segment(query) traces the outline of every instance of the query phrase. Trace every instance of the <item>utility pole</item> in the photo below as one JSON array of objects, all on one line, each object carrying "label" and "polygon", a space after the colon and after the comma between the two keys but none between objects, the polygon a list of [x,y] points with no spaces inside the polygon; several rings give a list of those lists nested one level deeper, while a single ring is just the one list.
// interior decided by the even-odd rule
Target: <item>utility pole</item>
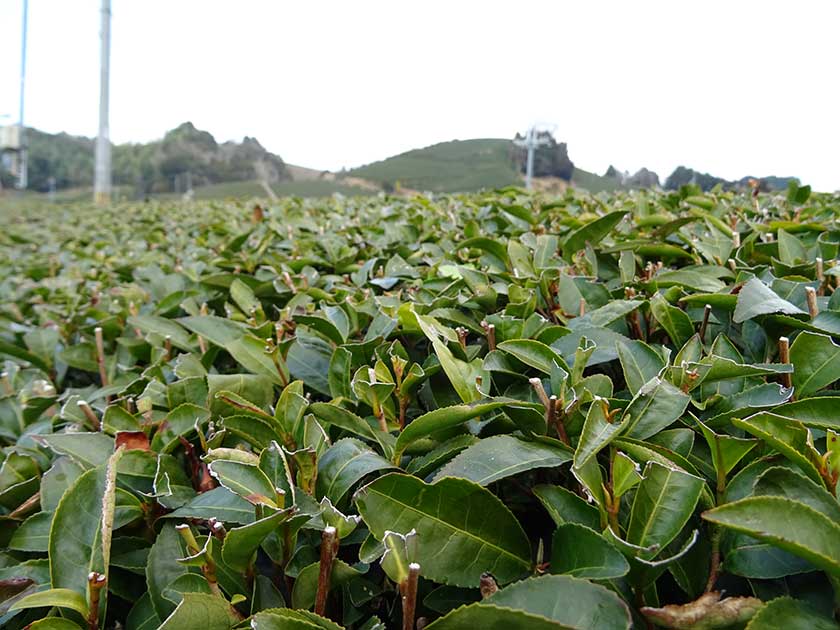
[{"label": "utility pole", "polygon": [[19,121],[20,147],[18,157],[19,161],[18,178],[18,188],[23,190],[27,188],[28,184],[28,166],[27,143],[24,124],[25,84],[27,41],[28,19],[28,0],[23,0],[22,37],[19,104]]},{"label": "utility pole", "polygon": [[95,151],[95,166],[94,199],[98,205],[106,205],[110,203],[111,193],[111,149],[109,137],[109,83],[110,29],[111,15],[110,0],[102,0],[101,10],[100,49],[100,91],[99,114],[99,128]]},{"label": "utility pole", "polygon": [[527,149],[526,175],[525,182],[526,189],[530,190],[532,186],[533,170],[535,150],[539,147],[549,143],[546,139],[540,138],[536,126],[531,126],[528,130],[524,139],[513,140],[516,145]]}]

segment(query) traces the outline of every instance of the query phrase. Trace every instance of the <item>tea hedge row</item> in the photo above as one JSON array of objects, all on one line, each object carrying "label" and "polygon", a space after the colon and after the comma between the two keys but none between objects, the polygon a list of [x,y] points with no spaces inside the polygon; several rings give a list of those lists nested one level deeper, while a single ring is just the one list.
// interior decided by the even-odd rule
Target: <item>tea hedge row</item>
[{"label": "tea hedge row", "polygon": [[511,189],[469,196],[281,201],[267,205],[211,204],[49,207],[6,218],[0,240],[0,458],[0,626],[12,628],[232,629],[460,628],[834,628],[840,588],[839,417],[835,387],[840,376],[840,313],[838,197],[795,187],[783,196],[696,191],[548,198]]}]

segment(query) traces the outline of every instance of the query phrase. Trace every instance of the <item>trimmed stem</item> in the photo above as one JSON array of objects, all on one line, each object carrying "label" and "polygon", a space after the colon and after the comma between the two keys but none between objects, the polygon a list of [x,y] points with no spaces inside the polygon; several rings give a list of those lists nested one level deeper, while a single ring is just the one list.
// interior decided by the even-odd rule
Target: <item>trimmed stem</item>
[{"label": "trimmed stem", "polygon": [[709,304],[704,305],[704,312],[702,322],[699,331],[699,335],[701,343],[705,343],[705,335],[708,324],[709,318],[713,307]]},{"label": "trimmed stem", "polygon": [[402,626],[403,630],[414,630],[415,624],[416,603],[420,566],[418,563],[409,563],[409,575],[406,580],[400,584],[403,615],[403,622]]},{"label": "trimmed stem", "polygon": [[586,303],[585,299],[582,297],[580,298],[579,307],[579,316],[582,317],[585,315],[586,311]]},{"label": "trimmed stem", "polygon": [[818,309],[816,290],[812,287],[807,287],[805,288],[808,307],[809,312],[812,319],[817,317],[819,313],[819,307]]},{"label": "trimmed stem", "polygon": [[819,283],[818,294],[821,295],[824,293],[824,263],[822,257],[816,257],[815,261],[816,273],[816,278]]},{"label": "trimmed stem", "polygon": [[220,541],[224,541],[227,533],[225,528],[222,522],[218,521],[215,517],[211,517],[208,521],[208,525],[212,534]]},{"label": "trimmed stem", "polygon": [[542,384],[541,379],[535,377],[529,379],[529,382],[533,388],[543,406],[547,410],[550,404],[548,396]]},{"label": "trimmed stem", "polygon": [[97,357],[97,361],[101,383],[102,388],[108,386],[108,379],[105,360],[104,345],[103,332],[101,327],[94,328]]},{"label": "trimmed stem", "polygon": [[0,373],[0,381],[2,385],[5,396],[11,396],[15,394],[15,391],[13,387],[9,378],[8,372],[4,371],[5,372]]},{"label": "trimmed stem", "polygon": [[463,327],[456,328],[456,332],[458,336],[459,343],[462,349],[466,350],[467,346],[467,342],[468,330]]},{"label": "trimmed stem", "polygon": [[[789,343],[789,339],[786,337],[780,337],[778,342],[779,350],[779,359],[782,364],[790,364]],[[788,389],[792,386],[791,373],[783,373],[781,377],[783,385]]]},{"label": "trimmed stem", "polygon": [[483,320],[481,323],[481,327],[484,329],[488,345],[488,350],[492,351],[496,349],[495,326],[494,324],[490,324]]},{"label": "trimmed stem", "polygon": [[105,575],[95,572],[91,572],[88,576],[89,598],[89,612],[87,622],[89,630],[99,630],[99,618],[100,598],[101,592],[105,585],[107,580]]},{"label": "trimmed stem", "polygon": [[337,544],[337,536],[335,527],[327,526],[323,531],[322,536],[318,582],[314,611],[317,615],[324,616],[330,584],[332,565]]}]

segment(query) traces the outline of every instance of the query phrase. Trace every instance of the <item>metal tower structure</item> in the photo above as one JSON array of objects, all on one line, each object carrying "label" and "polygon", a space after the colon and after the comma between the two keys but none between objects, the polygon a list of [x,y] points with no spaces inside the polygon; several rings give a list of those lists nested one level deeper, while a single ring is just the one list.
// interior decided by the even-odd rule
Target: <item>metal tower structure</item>
[{"label": "metal tower structure", "polygon": [[531,125],[523,139],[515,139],[514,142],[517,146],[523,147],[527,149],[526,176],[525,182],[526,188],[530,190],[532,187],[533,169],[535,152],[538,147],[543,146],[549,143],[546,139],[540,138],[536,125]]},{"label": "metal tower structure", "polygon": [[97,204],[104,205],[110,202],[112,184],[111,173],[111,149],[109,135],[109,88],[111,7],[110,0],[102,0],[101,9],[100,48],[100,88],[99,111],[99,127],[95,150],[95,166],[94,199]]}]

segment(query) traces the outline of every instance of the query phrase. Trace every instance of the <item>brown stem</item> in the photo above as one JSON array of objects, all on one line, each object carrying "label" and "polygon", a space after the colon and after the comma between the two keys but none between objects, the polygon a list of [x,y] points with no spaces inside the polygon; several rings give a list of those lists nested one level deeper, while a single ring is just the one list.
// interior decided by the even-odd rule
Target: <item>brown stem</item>
[{"label": "brown stem", "polygon": [[96,415],[93,410],[87,402],[83,400],[78,400],[77,405],[82,412],[90,423],[95,431],[102,431],[101,421]]},{"label": "brown stem", "polygon": [[215,517],[211,517],[208,521],[208,525],[212,534],[220,541],[224,541],[227,533],[225,528],[222,522],[218,521]]},{"label": "brown stem", "polygon": [[40,492],[37,492],[27,499],[6,516],[10,519],[21,519],[31,512],[33,512],[40,505]]},{"label": "brown stem", "polygon": [[[201,335],[197,335],[197,338],[201,354],[203,355],[207,352],[207,348],[206,341]],[[199,312],[201,316],[205,316],[208,314],[208,310],[207,303],[203,302],[200,307]]]},{"label": "brown stem", "polygon": [[288,271],[283,271],[281,275],[284,282],[294,295],[297,291],[295,285]]},{"label": "brown stem", "polygon": [[220,597],[224,598],[224,597],[218,583],[216,572],[216,566],[209,554],[206,554],[206,560],[201,568],[204,576],[208,583],[211,593]]},{"label": "brown stem", "polygon": [[819,295],[824,295],[824,265],[823,260],[820,256],[815,259],[816,273],[816,278],[819,283],[818,290]]},{"label": "brown stem", "polygon": [[703,319],[699,331],[699,335],[701,343],[705,343],[705,335],[710,315],[712,310],[712,306],[710,304],[706,304],[704,307]]},{"label": "brown stem", "polygon": [[620,528],[618,518],[620,507],[620,497],[616,497],[614,491],[614,466],[616,454],[616,449],[610,446],[609,475],[609,494],[607,495],[608,503],[607,508],[608,520],[611,528],[617,536],[620,535]]},{"label": "brown stem", "polygon": [[582,317],[585,315],[586,311],[586,303],[585,299],[582,297],[580,298],[579,309],[579,316]]},{"label": "brown stem", "polygon": [[399,426],[401,431],[405,428],[406,420],[406,414],[408,403],[408,398],[404,396],[398,396],[399,416]]},{"label": "brown stem", "polygon": [[97,361],[101,383],[101,386],[104,387],[108,385],[108,377],[106,368],[104,348],[103,332],[101,327],[94,328],[97,357]]},{"label": "brown stem", "polygon": [[172,359],[172,341],[170,335],[166,335],[164,340],[165,354],[165,361],[168,362]]},{"label": "brown stem", "polygon": [[323,531],[322,536],[318,582],[314,611],[317,615],[324,616],[327,598],[329,592],[332,567],[332,563],[334,558],[337,545],[337,536],[335,527],[327,526]]},{"label": "brown stem", "polygon": [[719,527],[715,526],[711,538],[712,550],[710,564],[710,572],[704,592],[708,593],[712,591],[718,579],[720,573],[721,559],[720,544],[721,532]]},{"label": "brown stem", "polygon": [[549,398],[543,386],[540,378],[534,377],[529,379],[529,382],[533,388],[543,406],[547,411],[550,404]]},{"label": "brown stem", "polygon": [[812,287],[807,287],[805,288],[808,307],[811,318],[816,318],[819,313],[819,307],[818,309],[816,290]]},{"label": "brown stem", "polygon": [[459,343],[462,349],[466,350],[467,346],[467,342],[468,330],[463,327],[457,327],[456,332],[458,336]]},{"label": "brown stem", "polygon": [[645,340],[643,331],[641,325],[638,311],[634,310],[628,316],[628,317],[633,334],[634,338],[644,341]]},{"label": "brown stem", "polygon": [[13,387],[9,378],[8,372],[4,371],[0,375],[0,383],[2,383],[3,391],[6,396],[11,396],[15,394],[15,391]]},{"label": "brown stem", "polygon": [[379,425],[380,430],[385,433],[388,433],[389,431],[385,415],[384,410],[381,406],[377,414],[377,418]]},{"label": "brown stem", "polygon": [[277,355],[278,350],[277,352],[271,351],[266,346],[266,351],[271,357],[282,384],[284,388],[288,386],[289,382],[287,376],[279,362]]},{"label": "brown stem", "polygon": [[492,351],[496,349],[495,324],[490,324],[484,320],[481,323],[481,327],[484,329],[488,345],[488,350]]},{"label": "brown stem", "polygon": [[400,584],[401,595],[403,614],[403,622],[402,626],[403,630],[414,630],[415,624],[416,601],[420,567],[418,563],[409,563],[409,575],[406,580]]},{"label": "brown stem", "polygon": [[566,445],[570,445],[563,418],[563,413],[562,405],[558,405],[557,396],[553,395],[549,399],[549,408],[547,412],[547,426],[554,426],[560,440]]},{"label": "brown stem", "polygon": [[545,420],[548,430],[555,425],[557,398],[555,395],[551,395],[548,400],[548,404],[545,408]]},{"label": "brown stem", "polygon": [[100,598],[101,592],[107,581],[105,575],[95,572],[91,572],[88,576],[89,598],[89,612],[87,622],[89,630],[99,630],[99,618]]},{"label": "brown stem", "polygon": [[[139,313],[139,312],[134,302],[129,302],[128,308],[130,315],[134,316],[136,317]],[[134,330],[136,337],[141,338],[143,337],[143,333],[139,328],[135,327]]]},{"label": "brown stem", "polygon": [[[720,527],[711,523],[711,544],[712,548],[711,552],[710,567],[709,575],[705,589],[705,593],[712,592],[720,574],[721,558],[720,545],[722,532]],[[721,467],[716,472],[716,505],[719,506],[723,504],[725,496],[726,486],[726,475]],[[718,461],[722,461],[722,456],[720,442],[716,437],[714,447],[717,451]]]},{"label": "brown stem", "polygon": [[[789,345],[789,339],[786,337],[780,337],[778,342],[779,350],[779,359],[781,364],[790,364]],[[788,389],[792,386],[791,373],[783,373],[781,377],[783,385]]]}]

